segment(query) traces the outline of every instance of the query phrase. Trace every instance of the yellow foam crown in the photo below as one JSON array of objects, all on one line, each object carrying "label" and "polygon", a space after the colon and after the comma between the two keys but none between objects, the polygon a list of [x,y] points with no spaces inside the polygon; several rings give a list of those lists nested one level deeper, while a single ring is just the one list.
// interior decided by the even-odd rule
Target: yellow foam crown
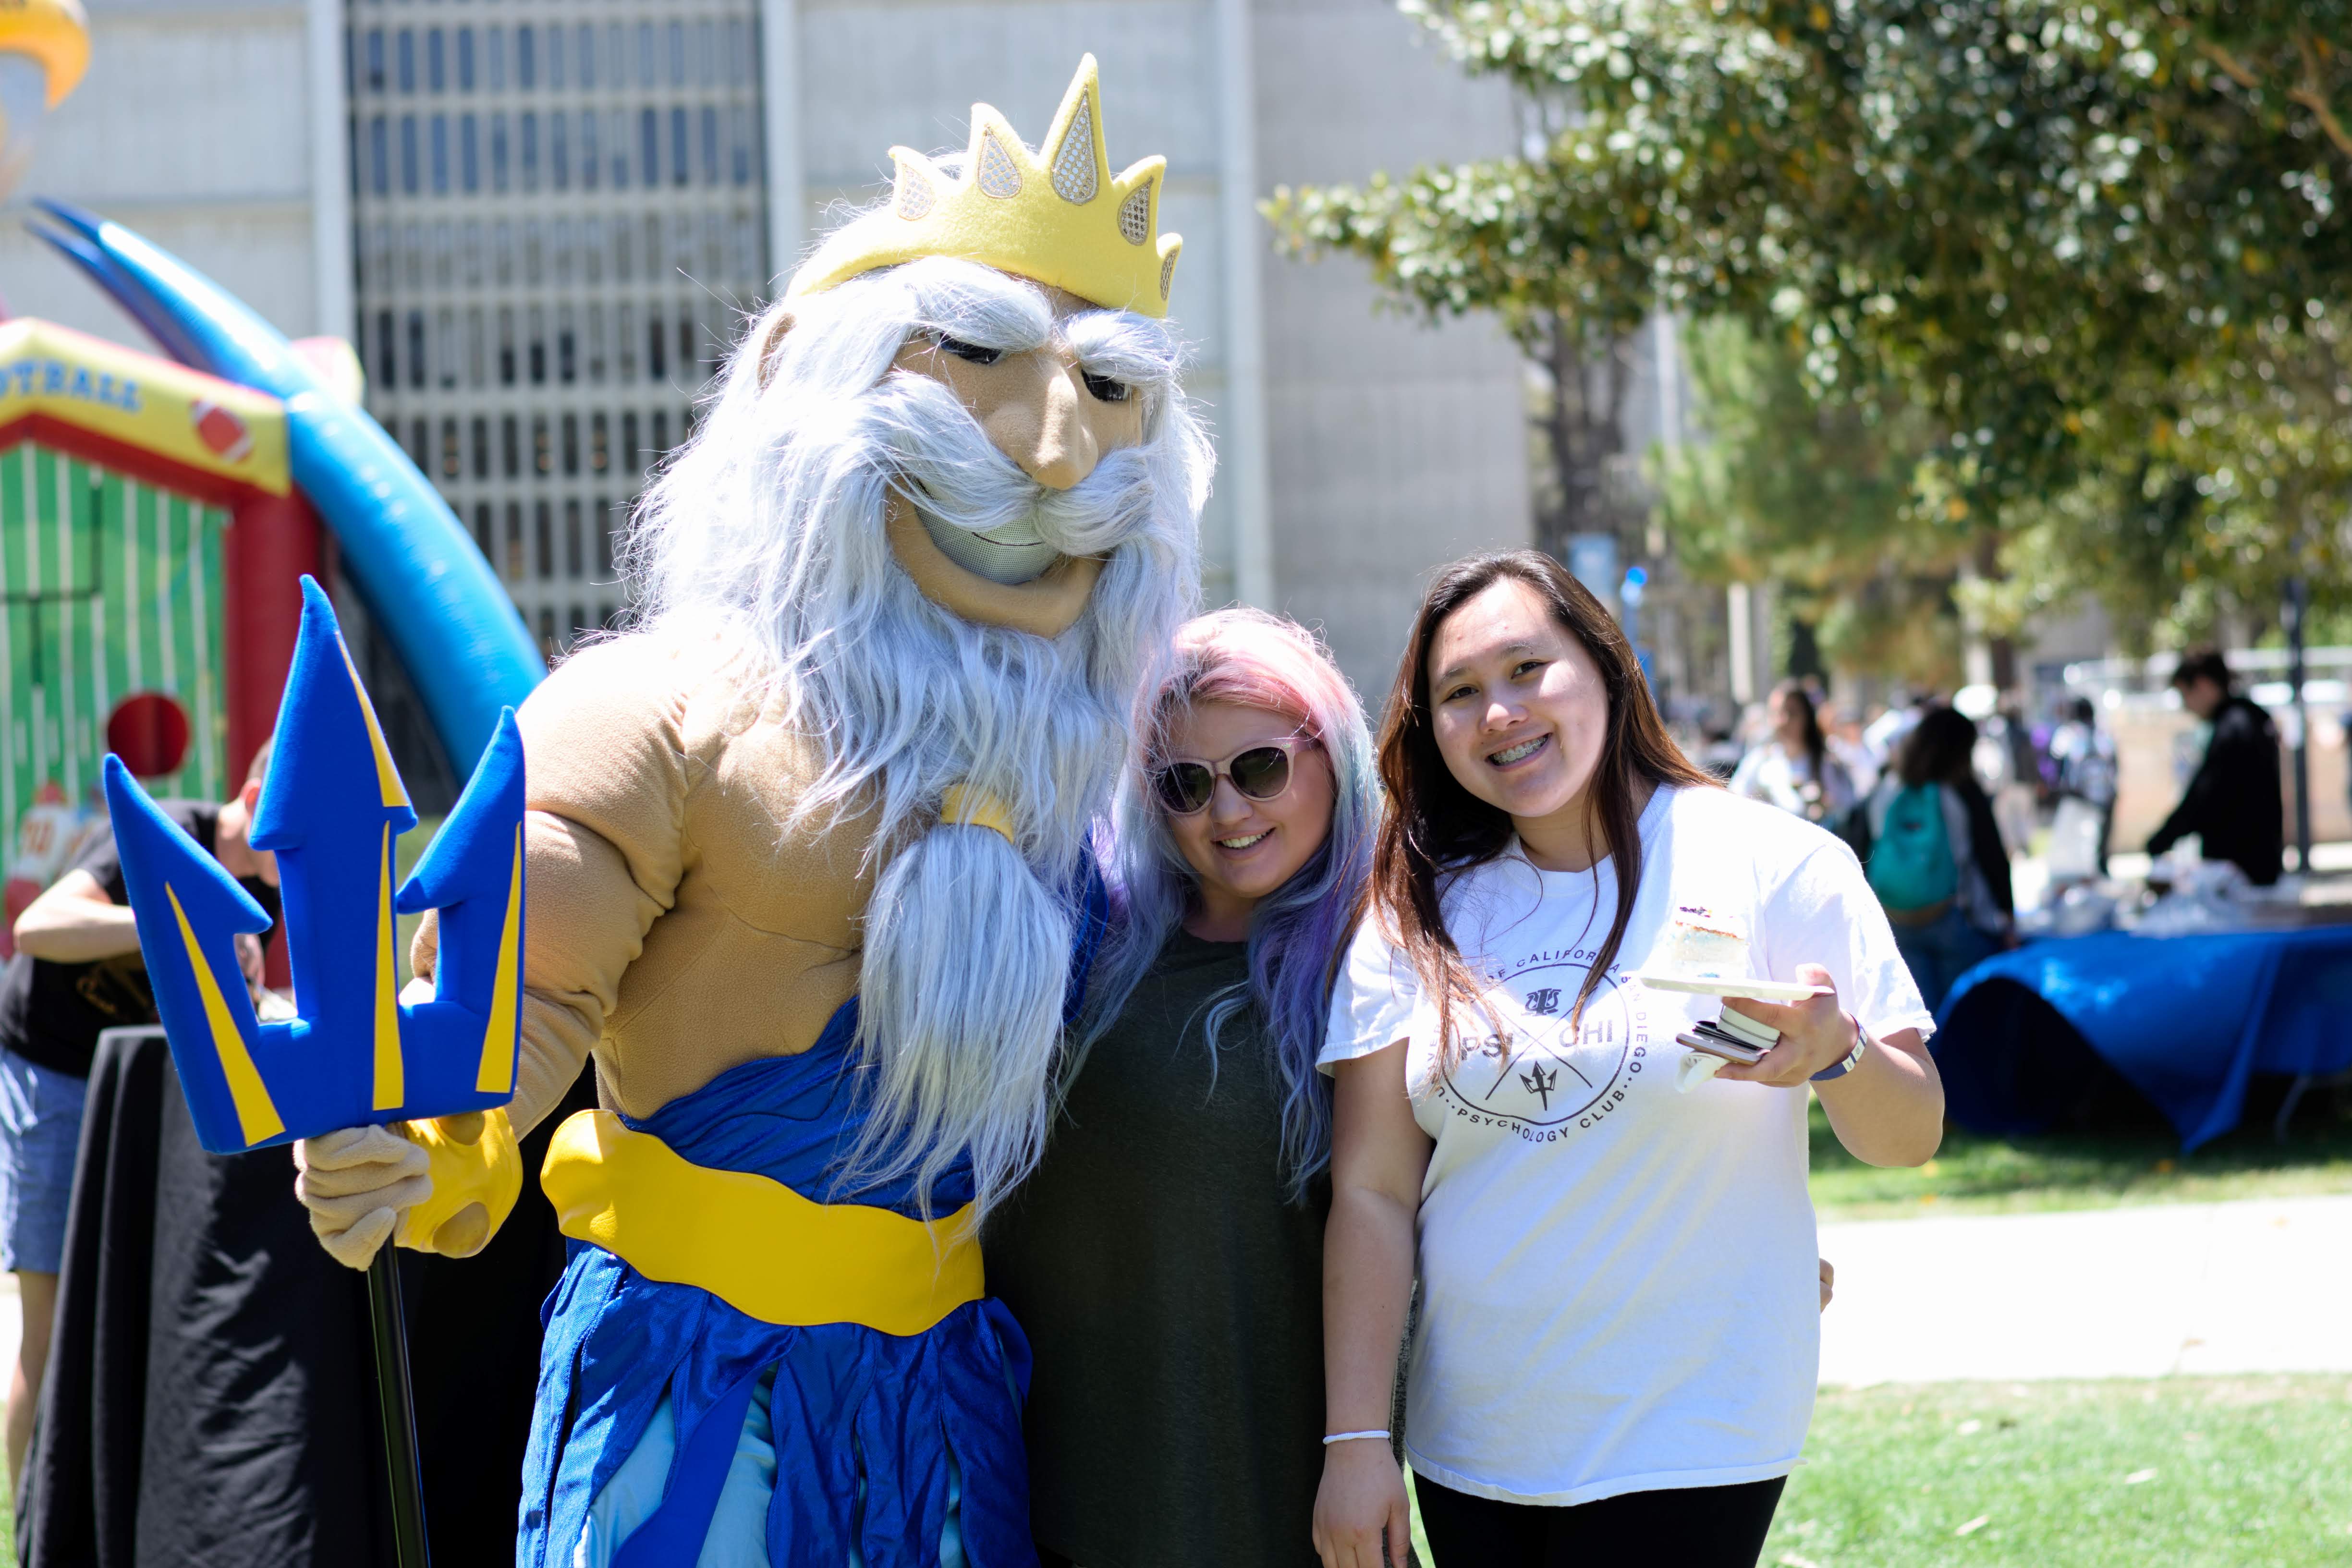
[{"label": "yellow foam crown", "polygon": [[891,148],[896,173],[891,201],[836,231],[795,273],[787,298],[814,294],[870,270],[936,255],[971,259],[1066,291],[1097,305],[1157,318],[1165,316],[1181,236],[1156,234],[1166,159],[1150,156],[1113,177],[1106,155],[1096,59],[1086,55],[1037,152],[1028,148],[1000,112],[984,103],[972,106],[970,143],[960,170],[951,176],[928,157],[903,146]]}]

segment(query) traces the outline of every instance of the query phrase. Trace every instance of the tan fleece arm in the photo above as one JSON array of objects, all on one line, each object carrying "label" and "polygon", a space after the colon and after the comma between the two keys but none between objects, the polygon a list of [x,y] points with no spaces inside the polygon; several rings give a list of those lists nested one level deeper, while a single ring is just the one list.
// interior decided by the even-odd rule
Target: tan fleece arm
[{"label": "tan fleece arm", "polygon": [[[675,662],[635,638],[588,649],[566,663],[534,692],[518,715],[527,758],[526,926],[520,1063],[510,1120],[520,1138],[557,1106],[603,1035],[627,967],[638,957],[652,923],[673,905],[683,870],[685,809],[689,768],[678,732],[681,704]],[[412,969],[420,976],[432,973],[438,929],[428,914],[412,948]]]}]

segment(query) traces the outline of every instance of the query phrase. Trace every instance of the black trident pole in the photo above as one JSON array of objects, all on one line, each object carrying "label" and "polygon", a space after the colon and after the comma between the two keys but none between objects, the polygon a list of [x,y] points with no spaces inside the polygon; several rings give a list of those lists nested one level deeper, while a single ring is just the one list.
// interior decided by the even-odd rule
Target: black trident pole
[{"label": "black trident pole", "polygon": [[388,1237],[367,1270],[379,1406],[385,1450],[396,1559],[399,1568],[428,1568],[429,1561],[406,1333],[394,1245]]}]

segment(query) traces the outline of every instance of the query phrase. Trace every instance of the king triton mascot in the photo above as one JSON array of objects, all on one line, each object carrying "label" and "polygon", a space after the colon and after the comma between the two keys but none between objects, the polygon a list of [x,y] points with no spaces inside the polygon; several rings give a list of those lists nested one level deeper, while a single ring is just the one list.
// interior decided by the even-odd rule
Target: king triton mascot
[{"label": "king triton mascot", "polygon": [[[1104,902],[1086,842],[1123,757],[1135,693],[1197,594],[1197,522],[1213,464],[1164,320],[1181,240],[1157,231],[1165,160],[1110,170],[1094,59],[1086,58],[1036,152],[993,109],[975,105],[967,149],[934,159],[898,147],[889,199],[830,235],[734,350],[715,403],[646,497],[628,549],[638,629],[577,652],[520,711],[528,768],[528,914],[519,1085],[509,1118],[467,1142],[429,1124],[340,1133],[300,1145],[299,1189],[327,1249],[356,1269],[387,1241],[462,1256],[482,1246],[512,1203],[511,1140],[549,1113],[593,1055],[602,1107],[561,1125],[541,1174],[573,1254],[549,1309],[517,1555],[524,1568],[772,1564],[778,1568],[1001,1568],[1033,1564],[1020,1413],[1028,1359],[1022,1331],[985,1292],[976,1226],[1033,1164],[1046,1124],[1059,1032],[1076,1008]],[[436,929],[426,924],[412,955],[419,976],[433,972]]]}]

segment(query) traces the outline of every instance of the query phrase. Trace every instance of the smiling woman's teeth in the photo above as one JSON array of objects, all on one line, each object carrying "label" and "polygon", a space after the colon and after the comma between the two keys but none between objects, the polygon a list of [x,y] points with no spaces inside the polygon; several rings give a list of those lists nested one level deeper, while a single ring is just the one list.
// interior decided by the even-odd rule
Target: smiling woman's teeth
[{"label": "smiling woman's teeth", "polygon": [[1490,756],[1490,761],[1498,765],[1507,765],[1531,755],[1539,748],[1547,737],[1538,737]]},{"label": "smiling woman's teeth", "polygon": [[1234,851],[1245,850],[1255,845],[1267,836],[1267,831],[1262,831],[1256,834],[1243,838],[1225,839],[1217,841],[1221,847]]}]

